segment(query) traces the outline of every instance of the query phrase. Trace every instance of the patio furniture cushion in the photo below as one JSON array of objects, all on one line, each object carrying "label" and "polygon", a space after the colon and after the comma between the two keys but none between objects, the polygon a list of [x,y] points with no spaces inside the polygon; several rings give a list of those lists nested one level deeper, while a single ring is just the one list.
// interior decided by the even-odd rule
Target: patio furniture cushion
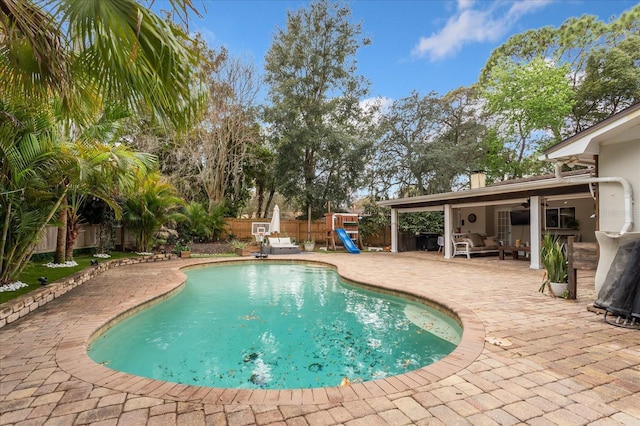
[{"label": "patio furniture cushion", "polygon": [[474,246],[473,240],[467,237],[463,237],[458,239],[459,242],[463,242],[468,244],[470,248],[473,248]]},{"label": "patio furniture cushion", "polygon": [[296,254],[300,252],[298,245],[292,243],[290,237],[268,237],[269,250],[271,254],[285,254],[287,253]]},{"label": "patio furniture cushion", "polygon": [[268,241],[270,245],[275,246],[292,246],[295,244],[292,244],[291,239],[288,237],[268,237]]},{"label": "patio furniture cushion", "polygon": [[485,245],[483,240],[483,236],[477,233],[469,233],[467,237],[470,241],[471,239],[472,247],[482,247]]},{"label": "patio furniture cushion", "polygon": [[[476,233],[454,233],[452,241],[454,247],[453,256],[462,255],[466,255],[469,259],[472,253],[475,254],[499,254],[499,247],[496,240],[496,237],[489,237]],[[491,243],[491,245],[485,245],[484,239],[488,240],[487,243]]]},{"label": "patio furniture cushion", "polygon": [[483,242],[485,247],[498,247],[499,245],[495,236],[490,236],[492,237],[486,237]]}]

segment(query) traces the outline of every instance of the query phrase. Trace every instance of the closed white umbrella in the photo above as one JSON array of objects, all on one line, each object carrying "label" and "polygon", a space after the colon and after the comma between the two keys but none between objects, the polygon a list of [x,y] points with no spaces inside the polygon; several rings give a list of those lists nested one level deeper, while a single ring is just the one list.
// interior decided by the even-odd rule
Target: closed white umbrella
[{"label": "closed white umbrella", "polygon": [[280,233],[280,213],[278,205],[275,205],[273,212],[269,230],[269,234]]}]

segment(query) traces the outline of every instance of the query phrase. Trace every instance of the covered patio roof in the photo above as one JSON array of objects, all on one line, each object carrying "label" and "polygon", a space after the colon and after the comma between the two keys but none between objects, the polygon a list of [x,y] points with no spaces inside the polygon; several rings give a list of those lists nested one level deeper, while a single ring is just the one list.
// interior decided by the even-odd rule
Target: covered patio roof
[{"label": "covered patio roof", "polygon": [[[589,185],[586,180],[592,175],[589,169],[585,169],[563,173],[563,177],[569,177],[576,178],[569,181],[558,179],[552,174],[495,183],[490,186],[461,191],[394,199],[379,201],[378,204],[405,211],[415,211],[442,210],[445,204],[456,205],[479,203],[497,203],[504,200],[524,199],[534,196],[544,197],[577,194],[589,194]],[[575,181],[581,178],[585,178],[585,183]]]},{"label": "covered patio roof", "polygon": [[501,182],[489,186],[460,191],[379,201],[379,205],[391,207],[391,235],[392,239],[391,250],[397,251],[398,214],[403,213],[425,211],[443,211],[445,218],[444,241],[444,258],[452,258],[452,213],[453,209],[474,205],[497,205],[511,203],[515,201],[531,201],[531,218],[530,240],[532,245],[531,250],[530,267],[534,269],[540,268],[539,249],[539,242],[541,238],[541,217],[544,212],[540,206],[541,200],[558,197],[562,199],[591,196],[589,184],[593,169],[585,169],[563,173],[560,178],[553,174],[525,178]]}]

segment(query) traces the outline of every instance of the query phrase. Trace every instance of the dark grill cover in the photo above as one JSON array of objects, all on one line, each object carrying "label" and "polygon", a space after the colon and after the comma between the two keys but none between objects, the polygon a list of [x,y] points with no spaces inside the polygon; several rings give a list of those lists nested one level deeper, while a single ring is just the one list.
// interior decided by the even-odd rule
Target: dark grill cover
[{"label": "dark grill cover", "polygon": [[636,240],[620,246],[605,280],[594,306],[606,308],[607,312],[617,316],[628,318],[633,317],[640,318],[640,240]]}]

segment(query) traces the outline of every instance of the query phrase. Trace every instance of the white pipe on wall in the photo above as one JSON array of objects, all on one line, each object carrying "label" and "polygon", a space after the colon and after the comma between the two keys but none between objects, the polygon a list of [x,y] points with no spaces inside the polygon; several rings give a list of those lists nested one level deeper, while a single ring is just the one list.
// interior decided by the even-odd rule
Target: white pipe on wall
[{"label": "white pipe on wall", "polygon": [[556,162],[555,167],[555,174],[556,178],[566,182],[577,183],[617,183],[621,184],[623,188],[624,206],[625,221],[622,228],[618,234],[606,232],[609,236],[615,238],[623,235],[633,228],[633,190],[629,181],[622,177],[594,177],[586,179],[580,178],[563,177],[561,174],[562,162]]}]

